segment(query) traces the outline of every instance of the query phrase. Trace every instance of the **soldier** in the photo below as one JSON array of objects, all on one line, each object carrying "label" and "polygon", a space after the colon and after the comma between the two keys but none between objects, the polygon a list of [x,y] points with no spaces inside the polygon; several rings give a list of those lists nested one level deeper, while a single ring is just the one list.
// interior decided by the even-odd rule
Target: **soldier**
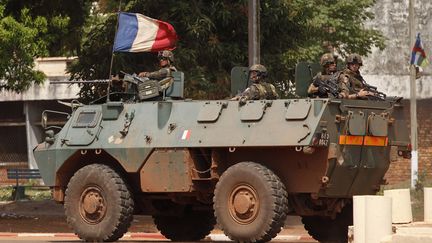
[{"label": "soldier", "polygon": [[165,51],[159,51],[158,56],[160,69],[158,71],[150,72],[143,72],[139,73],[138,77],[146,77],[150,79],[151,80],[157,80],[159,83],[160,87],[160,91],[162,92],[171,86],[174,80],[172,75],[172,71],[173,72],[178,70],[172,65],[174,62],[174,56],[172,52],[168,50],[163,50]]},{"label": "soldier", "polygon": [[278,99],[278,95],[274,86],[271,84],[264,81],[267,76],[267,71],[266,67],[260,64],[255,64],[250,67],[249,72],[249,79],[253,82],[250,86],[240,94],[232,98],[231,100],[241,100],[239,101],[244,102],[247,100],[274,99]]},{"label": "soldier", "polygon": [[[336,98],[343,98],[345,93],[339,92],[340,88],[340,81],[339,74],[337,71],[337,64],[336,66],[337,57],[330,53],[326,53],[321,56],[320,63],[322,67],[322,71],[313,77],[313,81],[310,85],[308,89],[308,94],[312,97],[316,97],[325,98],[329,97],[329,93]],[[333,84],[329,83],[332,78],[335,79]],[[328,90],[331,85],[333,90]]]},{"label": "soldier", "polygon": [[367,96],[374,95],[373,93],[365,89],[367,85],[365,81],[361,75],[359,70],[362,65],[362,59],[360,55],[353,53],[355,54],[350,54],[347,58],[346,63],[347,61],[347,66],[342,72],[342,91],[345,97],[349,99],[365,98]]}]

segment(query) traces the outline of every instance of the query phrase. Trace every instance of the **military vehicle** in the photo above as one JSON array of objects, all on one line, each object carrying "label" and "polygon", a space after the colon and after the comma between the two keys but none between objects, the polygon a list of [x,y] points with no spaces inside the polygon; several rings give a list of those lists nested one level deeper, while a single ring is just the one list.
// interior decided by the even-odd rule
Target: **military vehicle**
[{"label": "military vehicle", "polygon": [[[243,242],[268,242],[279,233],[288,215],[300,215],[309,233],[319,241],[347,241],[347,226],[352,224],[352,195],[376,194],[390,165],[399,156],[409,157],[409,141],[404,119],[404,108],[398,100],[379,101],[299,98],[295,99],[261,100],[248,101],[244,104],[237,101],[219,100],[172,100],[133,102],[110,101],[102,104],[82,105],[76,104],[66,124],[55,132],[47,126],[46,139],[35,148],[34,154],[45,184],[52,187],[54,200],[64,204],[67,221],[81,239],[88,241],[114,241],[122,237],[130,225],[134,214],[151,215],[157,227],[165,237],[174,241],[197,241],[208,235],[217,223],[230,239]],[[183,76],[177,72],[174,84],[167,92],[167,96],[182,97]],[[234,79],[244,79],[245,69],[240,68],[232,74]],[[46,111],[43,116],[44,124],[49,118]]]}]

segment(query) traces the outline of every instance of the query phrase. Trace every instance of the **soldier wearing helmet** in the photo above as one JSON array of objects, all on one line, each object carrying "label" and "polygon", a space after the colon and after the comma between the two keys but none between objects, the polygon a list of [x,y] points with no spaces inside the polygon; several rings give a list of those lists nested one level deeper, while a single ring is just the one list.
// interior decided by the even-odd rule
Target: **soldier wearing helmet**
[{"label": "soldier wearing helmet", "polygon": [[172,52],[168,50],[163,50],[165,51],[159,51],[158,53],[158,57],[160,69],[156,71],[152,72],[143,72],[139,73],[138,77],[146,77],[152,80],[156,80],[159,81],[160,89],[161,87],[161,92],[165,90],[171,86],[173,82],[172,72],[177,71],[175,67],[172,65],[174,62],[174,56]]},{"label": "soldier wearing helmet", "polygon": [[277,99],[278,95],[274,86],[271,84],[264,81],[268,74],[266,67],[260,64],[253,64],[249,69],[249,79],[252,83],[249,87],[240,94],[232,98],[231,100],[239,100],[243,102],[247,100],[273,99]]},{"label": "soldier wearing helmet", "polygon": [[354,53],[349,55],[346,60],[347,67],[343,70],[342,75],[342,84],[343,86],[342,90],[347,98],[350,99],[363,98],[367,96],[372,95],[369,91],[365,90],[366,83],[360,73],[359,69],[363,64],[362,59],[360,55]]},{"label": "soldier wearing helmet", "polygon": [[[325,98],[329,97],[329,90],[321,84],[325,83],[330,81],[330,79],[335,78],[337,82],[337,86],[339,87],[340,80],[339,79],[340,74],[337,70],[337,57],[331,53],[326,53],[322,55],[320,60],[320,64],[322,68],[322,71],[313,77],[313,81],[310,85],[308,89],[308,94],[312,97],[318,97]],[[344,98],[344,93],[339,93],[336,98]]]}]

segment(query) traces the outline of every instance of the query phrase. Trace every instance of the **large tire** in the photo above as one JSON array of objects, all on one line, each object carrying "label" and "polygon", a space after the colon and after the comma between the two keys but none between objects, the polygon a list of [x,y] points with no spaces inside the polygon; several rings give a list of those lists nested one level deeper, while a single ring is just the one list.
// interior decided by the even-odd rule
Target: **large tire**
[{"label": "large tire", "polygon": [[68,184],[65,197],[65,212],[68,224],[71,226],[78,237],[86,241],[115,241],[122,237],[127,231],[133,218],[133,212],[134,204],[129,190],[126,184],[120,176],[112,169],[108,166],[100,164],[92,164],[84,167],[77,171],[71,179]]},{"label": "large tire", "polygon": [[302,221],[304,225],[304,227],[308,232],[314,239],[324,243],[344,243],[348,242],[348,226],[352,225],[353,221],[352,210],[352,203],[344,207],[341,213],[337,214],[336,218],[332,219],[328,217],[312,216],[306,216],[302,217]]},{"label": "large tire", "polygon": [[264,242],[269,241],[279,233],[284,224],[287,215],[288,207],[288,203],[287,192],[284,185],[276,175],[270,170],[264,166],[253,162],[243,162],[234,165],[227,169],[222,175],[216,185],[214,200],[214,208],[217,221],[224,232],[230,239],[242,242]]},{"label": "large tire", "polygon": [[153,216],[154,222],[161,234],[167,238],[173,241],[198,241],[202,239],[208,235],[213,229],[216,222],[213,211],[194,211],[186,212],[180,216],[173,216],[159,215]]}]

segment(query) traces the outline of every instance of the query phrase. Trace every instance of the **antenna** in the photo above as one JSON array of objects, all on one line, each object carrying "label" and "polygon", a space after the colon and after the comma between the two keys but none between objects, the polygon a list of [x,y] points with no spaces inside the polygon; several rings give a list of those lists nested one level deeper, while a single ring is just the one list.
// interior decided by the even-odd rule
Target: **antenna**
[{"label": "antenna", "polygon": [[[107,93],[107,104],[110,100],[110,89],[112,78],[112,71],[114,56],[115,54],[113,50],[110,63],[109,75],[108,80],[109,78],[110,82],[108,82]],[[116,27],[115,32],[114,41],[117,34],[118,27],[119,23],[119,15],[121,11],[122,0],[120,0],[119,3],[117,15]]]}]

